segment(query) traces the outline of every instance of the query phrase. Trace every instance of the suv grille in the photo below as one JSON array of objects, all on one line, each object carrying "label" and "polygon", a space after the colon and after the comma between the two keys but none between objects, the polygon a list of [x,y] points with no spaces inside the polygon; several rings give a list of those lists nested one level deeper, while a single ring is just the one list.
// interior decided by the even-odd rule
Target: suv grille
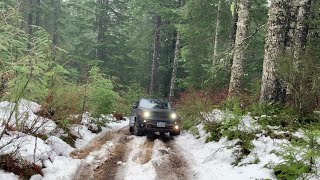
[{"label": "suv grille", "polygon": [[169,114],[166,112],[152,112],[152,118],[169,118]]}]

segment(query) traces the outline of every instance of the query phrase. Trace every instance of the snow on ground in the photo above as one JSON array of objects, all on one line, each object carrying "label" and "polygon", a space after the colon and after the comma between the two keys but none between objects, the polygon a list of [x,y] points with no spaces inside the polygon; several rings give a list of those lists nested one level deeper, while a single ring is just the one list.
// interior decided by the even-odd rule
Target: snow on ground
[{"label": "snow on ground", "polygon": [[[89,130],[87,126],[83,125],[73,125],[71,128],[71,133],[76,136],[80,138],[76,139],[75,146],[77,149],[81,149],[88,145],[93,139],[104,134],[109,131],[113,131],[118,130],[128,125],[130,123],[127,121],[120,120],[122,121],[112,121],[107,123],[106,126],[107,127],[102,127],[102,131],[98,134],[93,133]],[[84,121],[87,122],[89,121]]]},{"label": "snow on ground", "polygon": [[[44,133],[48,134],[53,130],[56,128],[56,124],[51,120],[46,118],[38,117],[35,113],[39,111],[41,106],[39,104],[23,99],[21,99],[18,103],[18,104],[10,102],[4,101],[5,102],[0,102],[0,124],[6,123],[9,121],[9,125],[13,127],[17,127],[17,123],[20,127],[22,125],[29,128],[37,129],[37,133]],[[13,110],[17,105],[17,113]]]},{"label": "snow on ground", "polygon": [[73,150],[75,150],[75,148],[71,147],[71,146],[61,139],[55,136],[50,136],[46,141],[45,140],[46,144],[50,145],[57,154],[60,155],[68,157]]},{"label": "snow on ground", "polygon": [[135,137],[131,142],[131,151],[128,157],[128,161],[124,164],[125,168],[124,173],[124,180],[146,180],[155,179],[156,177],[156,172],[152,163],[152,160],[145,163],[139,163],[139,157],[143,156],[143,152],[141,152],[141,148],[146,141],[146,137]]},{"label": "snow on ground", "polygon": [[[19,136],[23,133],[18,133],[16,132],[10,136],[6,135],[1,139],[0,143],[0,147],[5,147],[1,149],[0,155],[1,154],[8,154],[13,152],[18,151],[21,158],[30,162],[35,162],[40,166],[42,166],[41,160],[47,160],[53,150],[50,146],[46,145],[43,140],[29,135],[25,135]],[[7,143],[11,143],[9,145],[5,146]],[[13,141],[11,141],[15,139],[17,140]]]},{"label": "snow on ground", "polygon": [[3,171],[4,170],[0,170],[0,179],[3,180],[18,180],[19,177],[16,175],[12,173],[8,173]]},{"label": "snow on ground", "polygon": [[[21,158],[37,165],[46,167],[43,170],[44,178],[39,175],[34,175],[31,179],[35,180],[42,179],[46,180],[57,179],[61,179],[65,180],[72,179],[77,170],[81,164],[81,160],[71,158],[69,155],[75,149],[58,137],[65,132],[59,130],[59,134],[56,133],[54,137],[48,134],[57,128],[55,122],[49,119],[37,116],[35,113],[39,111],[41,107],[39,104],[23,99],[21,99],[17,104],[5,101],[0,103],[0,124],[5,124],[9,121],[9,125],[14,129],[17,125],[26,127],[28,128],[37,129],[36,133],[49,135],[49,138],[45,141],[39,138],[16,131],[9,131],[8,134],[3,134],[0,143],[0,155],[15,152],[17,152]],[[72,128],[73,133],[79,135],[79,137],[76,141],[76,148],[82,148],[88,144],[97,137],[107,132],[107,131],[116,130],[128,125],[128,121],[119,121],[106,124],[107,127],[102,129],[102,131],[98,134],[93,133],[84,125],[77,125]],[[0,179],[5,179],[9,180],[13,179],[17,179],[17,176],[12,173],[8,173],[0,170]],[[0,134],[3,130],[5,126],[0,126]],[[83,115],[86,119],[91,117]],[[16,105],[17,111],[13,111]],[[106,116],[111,120],[112,116]]]},{"label": "snow on ground", "polygon": [[[236,180],[259,179],[275,179],[271,169],[264,168],[265,165],[270,162],[277,162],[282,161],[274,154],[270,152],[274,149],[277,149],[277,144],[282,143],[279,139],[279,142],[273,140],[267,137],[261,137],[254,141],[255,148],[251,154],[241,162],[244,166],[235,166],[231,165],[235,160],[233,153],[236,149],[235,145],[237,141],[227,141],[227,139],[223,138],[218,142],[213,142],[205,143],[205,138],[196,139],[194,136],[187,132],[185,132],[174,140],[180,146],[183,152],[182,152],[191,166],[193,172],[194,172],[193,176],[195,179],[208,180],[212,179],[223,180],[238,179]],[[256,156],[261,160],[256,164],[249,164]]]}]

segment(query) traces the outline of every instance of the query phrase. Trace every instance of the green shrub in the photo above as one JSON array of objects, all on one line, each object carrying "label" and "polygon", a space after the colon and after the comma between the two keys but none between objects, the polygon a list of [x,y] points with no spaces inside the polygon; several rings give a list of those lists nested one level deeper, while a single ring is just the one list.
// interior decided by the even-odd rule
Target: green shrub
[{"label": "green shrub", "polygon": [[[187,119],[183,119],[182,124],[181,122],[182,129],[184,129],[188,130],[193,127],[197,125],[199,123],[196,119],[195,121],[192,117],[194,116],[190,117]],[[195,116],[194,118],[196,118]]]},{"label": "green shrub", "polygon": [[277,165],[274,169],[274,174],[276,175],[277,179],[283,180],[287,180],[296,179],[302,175],[304,173],[309,173],[310,171],[309,167],[303,163],[301,162],[285,162],[287,163]]},{"label": "green shrub", "polygon": [[197,127],[195,126],[193,126],[189,129],[190,131],[195,137],[199,137],[199,131]]},{"label": "green shrub", "polygon": [[52,94],[53,98],[52,102],[45,102],[50,104],[44,104],[44,108],[45,107],[49,109],[54,109],[54,119],[57,120],[61,120],[69,118],[69,115],[82,114],[83,106],[83,98],[85,97],[85,93],[84,88],[70,83],[66,83],[62,86],[58,86],[52,90]]},{"label": "green shrub", "polygon": [[287,87],[289,93],[287,98],[287,102],[295,108],[300,119],[301,118],[312,112],[319,107],[320,87],[320,82],[319,75],[320,77],[319,59],[314,57],[319,57],[318,52],[313,49],[307,49],[305,54],[301,54],[299,58],[293,57],[292,55],[288,55],[279,59],[278,63],[282,65],[279,68],[278,75],[282,81],[284,81]]},{"label": "green shrub", "polygon": [[205,131],[210,133],[210,135],[211,136],[207,137],[206,142],[217,141],[219,141],[222,135],[221,133],[222,127],[223,126],[219,123],[211,122],[207,122],[209,123],[205,123],[204,128]]},{"label": "green shrub", "polygon": [[320,150],[319,145],[316,140],[320,137],[319,129],[316,130],[311,130],[306,132],[308,139],[305,141],[291,141],[291,143],[283,147],[281,152],[275,152],[284,159],[283,163],[277,165],[274,169],[274,173],[278,179],[295,179],[299,178],[302,174],[307,173],[314,173],[313,170],[318,169],[317,165],[314,160],[320,158]]},{"label": "green shrub", "polygon": [[131,113],[133,103],[136,103],[140,98],[144,97],[148,97],[148,96],[144,89],[137,84],[133,84],[127,87],[126,86],[127,91],[122,93],[121,96],[122,98],[117,101],[117,111],[121,112],[125,114],[130,114],[130,111]]},{"label": "green shrub", "polygon": [[179,113],[182,117],[182,127],[187,130],[196,125],[200,123],[200,122],[203,118],[201,114],[201,112],[207,112],[211,110],[213,106],[212,101],[209,94],[208,93],[201,91],[192,91],[181,94],[180,100],[177,103],[177,109]]},{"label": "green shrub", "polygon": [[99,68],[95,67],[94,67],[89,71],[90,77],[89,75],[88,94],[90,109],[89,107],[90,111],[94,117],[99,117],[101,113],[102,114],[107,114],[112,113],[115,109],[117,101],[119,97],[117,93],[113,91],[113,85],[111,81],[111,80],[105,78],[103,73],[101,73]]},{"label": "green shrub", "polygon": [[259,102],[257,102],[248,107],[248,111],[252,113],[252,115],[257,116],[265,115],[270,116],[272,116],[278,114],[283,106],[284,105],[276,104],[262,104]]},{"label": "green shrub", "polygon": [[241,105],[240,98],[236,97],[235,98],[227,99],[225,102],[225,109],[233,112],[232,113],[232,114],[238,116],[242,116],[244,112],[243,111],[241,107]]}]

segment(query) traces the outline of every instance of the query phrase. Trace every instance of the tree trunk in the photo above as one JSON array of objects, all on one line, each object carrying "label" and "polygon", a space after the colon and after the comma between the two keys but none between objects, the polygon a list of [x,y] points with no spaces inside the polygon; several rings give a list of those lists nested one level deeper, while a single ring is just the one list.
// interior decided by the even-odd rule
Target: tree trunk
[{"label": "tree trunk", "polygon": [[35,23],[36,26],[40,26],[41,12],[41,0],[37,0],[36,16]]},{"label": "tree trunk", "polygon": [[213,66],[215,66],[217,62],[218,54],[218,42],[220,31],[220,26],[221,18],[220,20],[221,8],[221,0],[219,0],[217,6],[217,13],[216,22],[215,33],[214,44],[213,61]]},{"label": "tree trunk", "polygon": [[320,27],[320,23],[318,23],[320,18],[319,10],[320,6],[320,2],[316,0],[311,0],[311,7],[310,12],[311,10],[310,17],[309,27],[308,38],[308,42],[311,46],[316,47],[318,46],[320,37],[320,33],[319,31]]},{"label": "tree trunk", "polygon": [[291,54],[293,53],[294,46],[295,32],[297,19],[298,1],[301,1],[299,0],[289,0],[288,5],[288,16],[287,25],[285,39],[284,45],[285,47],[286,53]]},{"label": "tree trunk", "polygon": [[33,32],[33,26],[32,28],[33,22],[33,0],[29,0],[29,7],[28,11],[29,9],[28,17],[27,26],[29,38],[28,47],[28,49],[31,49],[32,44],[31,40],[32,42]]},{"label": "tree trunk", "polygon": [[237,95],[241,93],[242,88],[243,74],[243,68],[245,57],[245,50],[248,42],[249,26],[249,16],[250,0],[240,0],[239,3],[238,19],[236,36],[235,45],[235,50],[233,58],[233,62],[231,70],[231,77],[229,87],[229,98],[230,98]]},{"label": "tree trunk", "polygon": [[60,1],[61,0],[56,0],[54,5],[54,11],[53,26],[52,44],[53,47],[52,48],[53,54],[52,52],[53,60],[57,59],[56,58],[56,49],[57,51],[56,47],[58,46],[58,19],[59,17],[57,12],[59,11]]},{"label": "tree trunk", "polygon": [[174,59],[173,65],[172,76],[170,88],[169,101],[171,101],[174,96],[175,87],[176,83],[176,79],[178,63],[180,52],[180,34],[181,33],[177,32],[175,48]]},{"label": "tree trunk", "polygon": [[104,61],[106,60],[107,54],[106,48],[104,44],[105,44],[107,40],[106,33],[108,29],[107,25],[108,21],[107,20],[108,13],[109,0],[100,0],[96,3],[98,4],[97,21],[97,45],[98,43],[97,52],[97,58]]},{"label": "tree trunk", "polygon": [[234,50],[236,35],[237,28],[238,14],[238,7],[237,0],[235,0],[233,1],[232,16],[232,20],[230,28],[229,39],[229,47],[231,51],[230,61],[229,59],[226,63],[226,67],[228,68],[229,71],[231,68],[231,66],[233,62],[233,58]]},{"label": "tree trunk", "polygon": [[268,29],[266,37],[265,52],[263,67],[263,71],[262,80],[260,101],[262,102],[279,101],[284,100],[285,93],[279,80],[276,75],[277,71],[277,61],[279,56],[283,54],[285,49],[284,45],[285,39],[285,35],[287,30],[288,12],[288,6],[289,0],[272,0],[269,10]]},{"label": "tree trunk", "polygon": [[309,19],[310,13],[311,4],[311,0],[301,0],[299,4],[296,27],[295,39],[294,46],[294,56],[295,58],[299,58],[300,54],[305,50],[307,41],[308,31],[308,24],[307,20]]},{"label": "tree trunk", "polygon": [[158,69],[160,56],[159,52],[160,50],[160,31],[161,21],[161,17],[157,15],[156,17],[155,15],[155,21],[156,19],[155,26],[155,30],[154,43],[153,60],[151,74],[151,78],[149,94],[151,96],[153,95],[155,90],[156,90],[157,86]]}]

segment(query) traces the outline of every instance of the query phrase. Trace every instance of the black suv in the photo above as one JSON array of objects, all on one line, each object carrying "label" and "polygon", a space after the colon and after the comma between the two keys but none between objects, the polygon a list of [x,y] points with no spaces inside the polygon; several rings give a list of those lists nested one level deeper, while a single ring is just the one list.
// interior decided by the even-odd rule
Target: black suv
[{"label": "black suv", "polygon": [[138,102],[134,104],[129,124],[130,132],[138,136],[141,136],[148,133],[148,135],[153,134],[157,131],[161,136],[169,132],[171,136],[178,135],[180,134],[179,117],[175,111],[171,107],[169,102],[158,99],[149,99],[141,98]]}]

